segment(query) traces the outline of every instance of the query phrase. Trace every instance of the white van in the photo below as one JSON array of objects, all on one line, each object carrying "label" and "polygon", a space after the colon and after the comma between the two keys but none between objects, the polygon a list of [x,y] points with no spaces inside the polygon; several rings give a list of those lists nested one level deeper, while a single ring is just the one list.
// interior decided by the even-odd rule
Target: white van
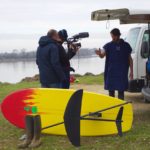
[{"label": "white van", "polygon": [[[131,29],[128,34],[126,38],[126,40],[131,46],[133,50],[132,54],[134,66],[134,78],[133,80],[129,82],[129,91],[132,92],[141,92],[142,88],[144,87],[146,72],[146,64],[149,53],[149,48],[150,39],[149,41],[150,32],[149,34],[150,28],[150,24],[149,26],[150,20],[150,13],[148,14],[147,12],[143,11],[144,12],[134,11],[129,11],[129,10],[125,8],[126,9],[117,9],[109,10],[107,9],[103,10],[99,10],[92,12],[91,17],[92,20],[95,21],[102,21],[119,19],[120,20],[120,24],[125,24],[142,23],[147,23],[148,25],[136,27]],[[149,27],[149,31],[148,29]]]},{"label": "white van", "polygon": [[132,92],[141,92],[141,90],[144,86],[144,84],[146,73],[146,67],[147,57],[149,52],[148,48],[149,42],[149,35],[148,26],[143,26],[139,27],[136,27],[129,30],[126,40],[131,46],[133,51],[132,54],[134,70],[134,78],[133,80],[129,82],[129,91]]}]

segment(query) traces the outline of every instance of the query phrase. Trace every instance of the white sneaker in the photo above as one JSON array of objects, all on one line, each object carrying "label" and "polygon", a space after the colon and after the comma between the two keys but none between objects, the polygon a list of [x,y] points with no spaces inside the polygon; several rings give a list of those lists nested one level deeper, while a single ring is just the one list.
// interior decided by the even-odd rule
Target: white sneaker
[{"label": "white sneaker", "polygon": [[26,134],[22,135],[19,139],[21,141],[25,140],[27,137],[27,135]]}]

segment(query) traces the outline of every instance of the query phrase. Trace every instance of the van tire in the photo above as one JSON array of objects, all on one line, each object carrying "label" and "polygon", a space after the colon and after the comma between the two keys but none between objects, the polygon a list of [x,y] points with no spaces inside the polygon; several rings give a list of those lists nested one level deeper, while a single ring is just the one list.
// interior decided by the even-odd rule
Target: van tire
[{"label": "van tire", "polygon": [[150,105],[150,100],[149,100],[145,98],[144,97],[144,102],[148,104],[149,103]]}]

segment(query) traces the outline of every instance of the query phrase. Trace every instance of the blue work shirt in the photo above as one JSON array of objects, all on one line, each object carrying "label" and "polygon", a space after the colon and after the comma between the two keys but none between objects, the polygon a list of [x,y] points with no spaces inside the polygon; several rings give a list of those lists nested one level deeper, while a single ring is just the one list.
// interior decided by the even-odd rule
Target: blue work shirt
[{"label": "blue work shirt", "polygon": [[105,71],[104,73],[105,87],[106,90],[114,91],[115,90],[122,91],[126,91],[128,88],[128,79],[129,61],[129,57],[132,51],[132,49],[130,45],[122,39],[121,38],[119,42],[116,42],[112,41],[106,44],[103,48],[106,54]]}]

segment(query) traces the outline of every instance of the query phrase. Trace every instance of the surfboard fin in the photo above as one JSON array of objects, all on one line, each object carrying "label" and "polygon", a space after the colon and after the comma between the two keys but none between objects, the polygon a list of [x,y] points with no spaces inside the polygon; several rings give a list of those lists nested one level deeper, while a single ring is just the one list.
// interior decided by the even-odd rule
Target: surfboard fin
[{"label": "surfboard fin", "polygon": [[116,124],[118,132],[118,134],[121,138],[123,136],[122,127],[122,123],[123,109],[125,108],[121,107],[119,110],[116,120]]},{"label": "surfboard fin", "polygon": [[71,97],[67,105],[64,115],[64,123],[67,134],[68,137],[70,141],[74,146],[79,147],[80,145],[80,122],[81,106],[82,102],[83,90],[79,90],[75,92]]}]

